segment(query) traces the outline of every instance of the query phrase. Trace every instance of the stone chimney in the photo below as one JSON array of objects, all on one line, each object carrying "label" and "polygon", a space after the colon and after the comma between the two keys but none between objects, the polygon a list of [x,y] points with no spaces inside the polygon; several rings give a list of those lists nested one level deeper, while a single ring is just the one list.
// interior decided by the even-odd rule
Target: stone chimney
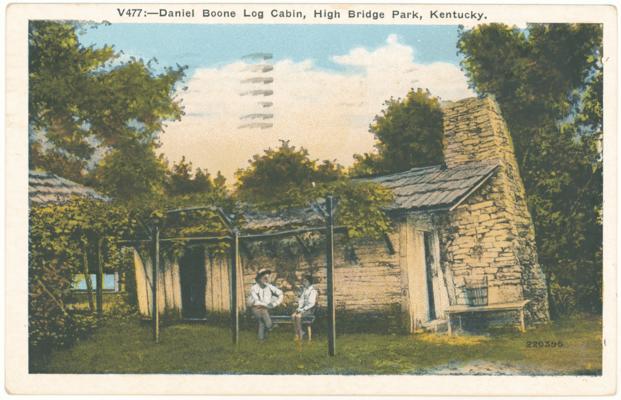
[{"label": "stone chimney", "polygon": [[473,162],[490,161],[503,161],[515,164],[515,159],[512,140],[498,106],[493,97],[469,98],[454,102],[443,102],[444,122],[444,137],[443,142],[445,163],[449,167]]},{"label": "stone chimney", "polygon": [[546,321],[549,317],[545,277],[538,262],[533,222],[527,206],[524,186],[518,168],[511,136],[496,101],[491,97],[481,98],[470,98],[443,104],[444,120],[444,137],[443,141],[445,162],[448,168],[476,166],[482,163],[491,163],[499,165],[495,175],[465,202],[449,214],[452,231],[444,238],[447,251],[444,257],[456,281],[460,279],[477,279],[486,276],[489,286],[488,294],[490,303],[504,303],[525,300],[531,300],[528,315],[532,321]]}]

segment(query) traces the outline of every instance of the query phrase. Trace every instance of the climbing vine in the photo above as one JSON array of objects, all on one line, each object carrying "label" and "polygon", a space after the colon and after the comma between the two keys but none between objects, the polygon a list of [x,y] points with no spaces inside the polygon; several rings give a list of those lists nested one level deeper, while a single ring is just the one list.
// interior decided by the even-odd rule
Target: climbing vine
[{"label": "climbing vine", "polygon": [[[118,241],[120,237],[131,235],[133,223],[126,209],[100,201],[78,197],[63,203],[49,203],[31,206],[29,215],[29,343],[31,350],[46,350],[51,348],[70,344],[78,337],[88,331],[96,322],[93,316],[81,314],[66,304],[75,274],[91,272],[99,258],[103,260],[106,270],[121,271],[129,266],[124,261],[126,256]],[[101,252],[101,257],[96,256],[97,252]]]}]

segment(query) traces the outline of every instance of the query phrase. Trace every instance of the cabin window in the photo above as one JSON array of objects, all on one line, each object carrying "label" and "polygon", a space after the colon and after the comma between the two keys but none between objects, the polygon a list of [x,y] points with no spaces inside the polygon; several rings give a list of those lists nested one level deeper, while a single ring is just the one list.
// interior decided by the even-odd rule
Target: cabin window
[{"label": "cabin window", "polygon": [[[119,277],[119,273],[103,273],[103,290],[105,291],[120,292]],[[72,290],[77,291],[87,291],[87,284],[86,279],[84,274],[75,274],[73,277]],[[92,289],[95,290],[97,283],[97,274],[90,274],[92,285]]]}]

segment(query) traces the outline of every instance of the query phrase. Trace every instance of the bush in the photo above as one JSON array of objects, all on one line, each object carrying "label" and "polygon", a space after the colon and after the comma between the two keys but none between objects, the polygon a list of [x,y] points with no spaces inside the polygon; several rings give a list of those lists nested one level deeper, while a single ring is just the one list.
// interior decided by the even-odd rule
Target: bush
[{"label": "bush", "polygon": [[72,345],[75,341],[88,335],[97,326],[98,322],[95,316],[76,312],[63,311],[53,300],[51,302],[40,299],[31,302],[29,317],[29,347],[30,355],[35,357],[43,355],[54,348],[66,347]]},{"label": "bush", "polygon": [[76,198],[63,203],[48,203],[31,207],[29,214],[29,341],[30,355],[35,357],[43,355],[53,348],[71,345],[77,339],[89,333],[97,324],[95,317],[83,313],[66,305],[67,301],[71,296],[71,288],[74,274],[94,269],[90,264],[100,250],[107,269],[120,269],[124,260],[122,251],[117,245],[115,237],[120,237],[130,223],[126,210],[95,200]]},{"label": "bush", "polygon": [[550,283],[550,296],[555,310],[555,314],[564,316],[572,314],[576,309],[576,293],[575,289],[569,286],[560,285],[556,280],[552,279]]}]

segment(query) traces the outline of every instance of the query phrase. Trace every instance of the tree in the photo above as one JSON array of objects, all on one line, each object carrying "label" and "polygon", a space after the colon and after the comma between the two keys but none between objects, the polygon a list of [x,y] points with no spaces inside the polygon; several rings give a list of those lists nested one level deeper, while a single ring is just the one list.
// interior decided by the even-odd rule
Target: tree
[{"label": "tree", "polygon": [[103,156],[91,175],[94,185],[98,187],[118,201],[127,204],[130,208],[139,203],[146,202],[148,198],[156,198],[164,194],[164,184],[166,172],[165,162],[161,156],[156,156],[153,144],[145,144],[129,140],[123,148],[113,149]]},{"label": "tree", "polygon": [[[216,183],[212,180],[208,171],[198,168],[194,174],[193,170],[192,163],[187,161],[184,155],[178,163],[174,163],[168,172],[167,185],[167,192],[171,195],[177,195],[197,193],[208,193],[216,190]],[[222,182],[218,181],[218,185],[225,186],[225,179],[218,170],[217,179],[224,179]]]},{"label": "tree", "polygon": [[213,180],[214,190],[217,194],[218,193],[223,196],[227,193],[226,183],[226,179],[221,173],[221,171],[218,171],[216,176]]},{"label": "tree", "polygon": [[[196,172],[195,172],[193,180],[194,184],[192,189],[197,192],[208,192],[214,190],[214,184],[212,181],[210,174],[207,169],[197,168]],[[217,172],[220,173],[220,171]]]},{"label": "tree", "polygon": [[374,134],[377,142],[375,147],[378,152],[353,155],[356,161],[350,172],[354,176],[364,176],[403,171],[416,167],[438,164],[443,161],[442,144],[443,122],[439,98],[433,97],[430,93],[419,88],[415,90],[410,90],[404,99],[390,99],[385,102],[385,109],[377,116],[369,127],[369,131]]},{"label": "tree", "polygon": [[[147,153],[156,151],[158,135],[167,120],[179,120],[183,114],[180,100],[175,97],[178,82],[183,79],[185,67],[166,68],[160,73],[154,72],[153,61],[146,62],[135,58],[122,62],[117,58],[121,55],[110,46],[86,47],[79,42],[78,30],[92,27],[73,23],[46,21],[31,21],[29,25],[29,111],[31,168],[40,167],[67,177],[83,182],[96,165],[98,171],[89,177],[90,181],[114,196],[120,195],[124,200],[134,195],[126,189],[135,185],[137,189],[158,188],[154,180],[143,184],[141,175],[124,170],[124,179],[118,179],[113,175],[124,167],[114,163],[130,161],[133,167],[151,177],[162,170],[153,160],[155,156],[139,157]],[[160,174],[158,178],[163,180],[164,175]],[[97,165],[103,159],[102,165]]]},{"label": "tree", "polygon": [[383,209],[393,200],[392,192],[378,184],[369,182],[353,181],[344,173],[344,168],[337,163],[327,160],[321,162],[311,159],[307,150],[303,147],[299,149],[283,140],[279,148],[265,150],[263,154],[254,155],[248,167],[237,171],[236,196],[244,202],[248,202],[250,207],[272,211],[286,211],[290,209],[307,207],[313,202],[319,201],[329,194],[333,195],[339,203],[336,219],[337,223],[349,227],[349,237],[379,237],[390,230],[390,221]]},{"label": "tree", "polygon": [[[87,128],[83,125],[84,121],[82,102],[85,92],[92,82],[91,73],[114,59],[115,54],[112,48],[108,46],[98,49],[82,47],[79,43],[75,24],[46,21],[30,21],[29,28],[29,114],[31,153],[36,156],[29,159],[36,164],[30,167],[43,166],[54,172],[59,172],[54,159],[59,160],[61,165],[67,167],[71,164],[72,172],[63,174],[74,177],[82,175],[82,171],[86,166],[86,162],[94,153],[94,146],[87,141]],[[41,134],[50,148],[44,149],[41,145]]]},{"label": "tree", "polygon": [[314,185],[334,181],[343,176],[343,167],[331,161],[327,160],[320,164],[315,160],[311,159],[307,150],[303,147],[299,149],[289,144],[289,141],[281,140],[281,146],[276,149],[269,148],[262,154],[256,154],[249,162],[249,166],[236,172],[236,188],[238,197],[244,201],[277,207],[286,206],[298,206],[305,202],[305,198],[302,194],[312,190]]},{"label": "tree", "polygon": [[601,149],[602,127],[602,26],[591,24],[529,24],[526,31],[500,24],[491,24],[460,32],[458,48],[464,57],[462,64],[471,85],[478,93],[494,95],[500,106],[513,137],[518,162],[525,185],[529,207],[534,220],[540,260],[551,286],[551,304],[556,312],[570,310],[575,304],[584,310],[601,311],[602,267],[602,168]]}]

